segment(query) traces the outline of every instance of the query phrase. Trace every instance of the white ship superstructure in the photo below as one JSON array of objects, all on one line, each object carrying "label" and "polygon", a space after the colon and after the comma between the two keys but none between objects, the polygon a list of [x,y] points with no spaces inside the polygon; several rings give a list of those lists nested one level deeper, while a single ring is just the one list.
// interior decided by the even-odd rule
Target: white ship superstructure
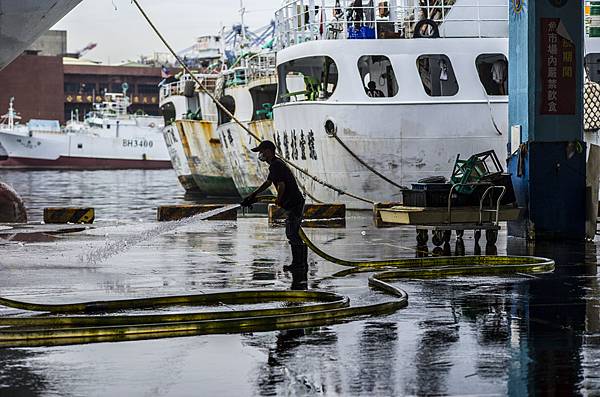
[{"label": "white ship superstructure", "polygon": [[[333,185],[374,201],[401,200],[399,185],[407,185],[425,177],[437,175],[450,176],[458,152],[465,156],[493,148],[502,158],[506,154],[507,130],[507,65],[508,41],[507,2],[500,0],[413,1],[409,0],[384,2],[328,1],[319,2],[287,0],[276,14],[278,51],[277,60],[279,89],[274,111],[275,132],[273,137],[284,157]],[[351,208],[367,208],[367,204],[336,193],[298,174],[298,178],[312,197],[325,202],[343,201]],[[363,165],[355,157],[396,183],[390,184]],[[421,38],[417,36],[437,36],[441,37]]]},{"label": "white ship superstructure", "polygon": [[163,121],[161,117],[130,115],[126,113],[129,102],[124,94],[107,94],[103,103],[97,105],[94,111],[87,115],[83,122],[71,120],[62,131],[57,121],[45,121],[33,120],[29,122],[26,129],[13,123],[11,128],[7,122],[4,128],[0,128],[0,153],[4,159],[0,163],[1,168],[72,169],[109,169],[132,168],[154,169],[159,168],[171,168],[168,153],[162,137]]}]

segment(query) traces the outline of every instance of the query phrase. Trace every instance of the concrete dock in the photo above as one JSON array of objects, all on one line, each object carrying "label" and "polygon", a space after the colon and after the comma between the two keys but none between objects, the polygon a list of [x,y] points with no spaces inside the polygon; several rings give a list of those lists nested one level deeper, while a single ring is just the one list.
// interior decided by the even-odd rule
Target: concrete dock
[{"label": "concrete dock", "polygon": [[[409,306],[390,316],[361,319],[339,325],[297,330],[52,347],[0,349],[0,393],[15,396],[25,389],[29,395],[225,395],[516,395],[532,389],[541,394],[549,390],[577,394],[598,389],[600,318],[598,308],[597,254],[595,244],[554,244],[529,246],[521,239],[507,239],[503,228],[496,246],[486,248],[499,254],[547,256],[556,260],[557,270],[550,275],[394,281],[409,293]],[[272,227],[265,216],[240,216],[237,221],[198,222],[167,233],[99,263],[89,264],[80,258],[116,239],[137,235],[155,227],[155,207],[166,202],[186,203],[182,197],[166,194],[172,189],[161,172],[129,172],[112,189],[124,188],[132,180],[147,179],[147,189],[158,199],[153,209],[145,199],[146,207],[108,202],[102,194],[103,183],[79,200],[95,208],[98,220],[85,231],[55,235],[51,241],[33,242],[0,240],[0,295],[24,301],[50,303],[146,297],[258,288],[287,289],[304,285],[281,268],[291,260],[282,227]],[[347,212],[346,228],[306,229],[310,239],[331,254],[345,259],[380,259],[417,256],[413,227],[377,229],[369,212]],[[366,273],[333,279],[331,275],[344,268],[325,261],[310,253],[306,287],[348,295],[354,304],[377,302],[385,297],[368,288]],[[65,204],[56,197],[70,197],[73,186],[64,186],[43,197],[24,194],[34,218],[42,203]],[[473,236],[465,232],[465,249],[467,256],[475,251]],[[1,307],[0,315],[15,315],[21,311]],[[15,187],[26,192],[25,183],[16,180]],[[32,174],[35,185],[45,176]],[[98,173],[99,181],[110,176]],[[454,255],[454,237],[449,248]]]}]

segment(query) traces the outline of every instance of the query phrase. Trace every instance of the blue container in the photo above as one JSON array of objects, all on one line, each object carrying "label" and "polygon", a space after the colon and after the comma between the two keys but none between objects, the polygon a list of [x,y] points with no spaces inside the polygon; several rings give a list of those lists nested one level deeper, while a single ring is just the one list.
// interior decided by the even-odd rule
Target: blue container
[{"label": "blue container", "polygon": [[361,33],[359,29],[355,29],[353,26],[349,26],[348,29],[348,39],[360,39],[360,33]]},{"label": "blue container", "polygon": [[367,26],[361,26],[360,31],[361,31],[362,39],[375,39],[375,29]]},{"label": "blue container", "polygon": [[348,39],[375,39],[375,29],[367,26],[360,26],[360,28],[356,28],[352,25],[348,27]]}]

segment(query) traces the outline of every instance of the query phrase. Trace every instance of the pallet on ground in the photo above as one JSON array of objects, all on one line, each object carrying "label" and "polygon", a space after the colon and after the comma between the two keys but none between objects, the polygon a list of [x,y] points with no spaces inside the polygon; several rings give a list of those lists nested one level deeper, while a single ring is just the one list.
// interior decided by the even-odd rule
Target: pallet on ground
[{"label": "pallet on ground", "polygon": [[[223,207],[227,204],[200,204],[198,205],[168,205],[160,206],[157,211],[157,221],[175,221],[190,217],[219,208]],[[207,218],[207,220],[237,220],[237,209],[232,209]]]}]

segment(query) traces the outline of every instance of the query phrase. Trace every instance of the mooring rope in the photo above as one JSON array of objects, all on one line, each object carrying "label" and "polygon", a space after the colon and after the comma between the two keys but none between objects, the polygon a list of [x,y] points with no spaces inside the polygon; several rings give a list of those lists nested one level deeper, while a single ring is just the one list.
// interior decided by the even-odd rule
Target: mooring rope
[{"label": "mooring rope", "polygon": [[340,145],[355,159],[362,165],[376,175],[385,181],[394,186],[400,189],[406,189],[406,187],[398,184],[379,172],[363,160],[342,141],[339,137],[337,133],[334,133],[333,136]]},{"label": "mooring rope", "polygon": [[[313,327],[347,321],[358,316],[389,315],[408,304],[408,296],[405,291],[382,280],[404,278],[425,278],[455,276],[512,274],[549,272],[554,269],[554,260],[534,257],[483,256],[407,258],[373,261],[354,261],[338,258],[326,253],[316,246],[301,229],[301,237],[310,249],[325,260],[349,267],[345,274],[367,271],[377,272],[368,279],[371,286],[393,296],[394,300],[369,305],[350,307],[348,298],[334,293],[318,291],[287,291],[281,290],[235,291],[206,294],[87,302],[68,304],[39,304],[0,298],[0,305],[29,311],[46,312],[52,314],[29,317],[0,317],[0,347],[38,346],[117,341],[222,333],[268,331],[285,329]],[[107,313],[126,310],[153,309],[177,306],[252,304],[276,301],[291,302],[318,302],[314,304],[251,310],[166,314],[93,316],[89,313]],[[56,316],[64,314],[85,314],[76,316]],[[142,12],[137,0],[133,0]]]},{"label": "mooring rope", "polygon": [[[202,92],[206,94],[215,104],[222,111],[251,136],[259,142],[262,140],[255,134],[243,123],[235,116],[216,98],[194,74],[173,49],[141,6],[138,0],[132,0],[144,18],[168,50],[175,58],[185,71],[196,83]],[[341,195],[346,195],[360,201],[374,205],[376,201],[355,194],[334,186],[311,174],[306,170],[281,156],[280,158],[289,165],[301,173],[318,183],[336,192]]]},{"label": "mooring rope", "polygon": [[485,88],[484,89],[483,84],[481,87],[483,91],[484,96],[486,99],[489,112],[491,121],[496,131],[499,135],[503,135],[501,131],[496,122],[493,112],[490,99]]}]

